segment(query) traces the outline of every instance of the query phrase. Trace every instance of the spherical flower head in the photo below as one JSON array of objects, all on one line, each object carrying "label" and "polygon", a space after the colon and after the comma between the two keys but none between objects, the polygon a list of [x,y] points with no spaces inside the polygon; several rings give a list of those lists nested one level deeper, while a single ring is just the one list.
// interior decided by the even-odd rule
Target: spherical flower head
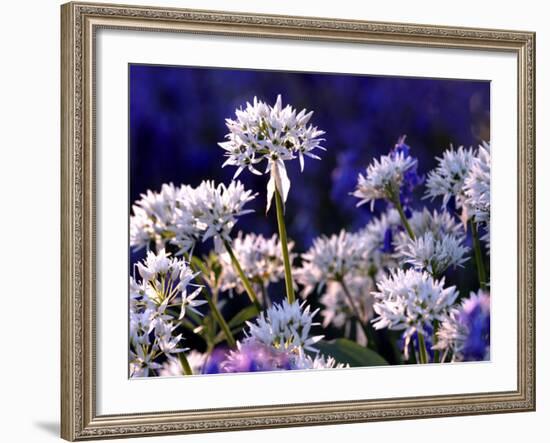
[{"label": "spherical flower head", "polygon": [[229,352],[226,359],[220,365],[221,372],[231,373],[248,372],[274,371],[279,370],[287,370],[291,369],[290,361],[292,355],[285,349],[277,349],[270,345],[251,338],[247,338],[242,342],[237,342],[237,350]]},{"label": "spherical flower head", "polygon": [[251,337],[259,342],[269,345],[277,349],[285,349],[291,352],[296,352],[300,349],[308,350],[314,352],[317,350],[312,346],[324,336],[310,336],[311,331],[311,327],[318,324],[313,322],[313,318],[318,311],[310,312],[309,306],[301,305],[296,301],[291,304],[285,300],[280,304],[275,304],[264,312],[260,314],[255,323],[247,322],[248,327],[247,336]]},{"label": "spherical flower head", "polygon": [[265,172],[270,172],[270,177],[267,187],[267,213],[276,190],[280,195],[284,204],[286,202],[290,187],[290,181],[286,171],[285,162],[299,158],[301,168],[303,172],[305,156],[316,159],[321,159],[313,151],[317,149],[326,150],[321,145],[324,132],[308,124],[313,112],[307,112],[305,109],[298,113],[289,105],[283,108],[280,94],[274,106],[270,106],[254,97],[253,104],[248,103],[245,109],[236,110],[236,120],[226,119],[226,125],[230,132],[226,135],[227,141],[219,143],[220,147],[225,150],[227,159],[223,166],[229,165],[238,166],[234,178],[236,178],[245,168],[257,175],[263,175],[258,168],[261,163],[266,163]]},{"label": "spherical flower head", "polygon": [[[281,243],[276,234],[269,238],[264,237],[253,233],[244,235],[240,231],[238,235],[232,242],[232,249],[245,274],[253,284],[260,287],[260,289],[268,287],[270,283],[278,282],[284,278],[284,266],[282,252]],[[225,252],[219,256],[222,267],[221,286],[221,291],[230,290],[235,290],[239,293],[243,293],[245,289],[240,278],[233,265],[229,253]],[[291,264],[295,254],[292,254],[293,242],[288,242]]]},{"label": "spherical flower head", "polygon": [[342,230],[338,235],[326,236],[322,236],[315,239],[312,246],[306,253],[302,254],[302,267],[296,273],[296,277],[299,283],[304,284],[304,295],[309,294],[317,285],[324,286],[328,281],[339,280],[347,274],[356,270],[364,265],[366,250],[366,246],[361,236]]},{"label": "spherical flower head", "polygon": [[231,241],[229,234],[240,216],[253,212],[253,210],[248,209],[244,209],[245,205],[257,196],[250,191],[245,190],[244,185],[238,181],[233,181],[227,186],[223,184],[215,185],[214,181],[203,181],[195,190],[193,194],[193,200],[191,204],[194,216],[203,230],[202,239],[204,241],[213,236],[220,251],[219,241]]},{"label": "spherical flower head", "polygon": [[469,298],[463,300],[461,304],[455,306],[441,324],[437,334],[438,339],[434,349],[453,352],[453,360],[458,361],[475,361],[486,360],[489,358],[490,346],[490,296],[488,292],[480,290],[476,293],[471,293]]},{"label": "spherical flower head", "polygon": [[416,237],[413,239],[409,238],[397,247],[397,252],[402,263],[407,263],[419,270],[425,270],[434,276],[440,276],[450,267],[462,267],[463,263],[470,258],[466,256],[468,249],[463,244],[463,237],[446,234],[434,235],[430,230],[421,236]]},{"label": "spherical flower head", "polygon": [[226,125],[229,131],[226,137],[227,141],[218,144],[225,150],[227,159],[223,166],[232,165],[237,167],[235,178],[246,168],[255,174],[263,174],[257,167],[262,161],[271,162],[294,160],[298,156],[302,171],[304,166],[304,155],[318,160],[320,158],[312,152],[316,149],[324,149],[321,144],[324,132],[309,124],[313,112],[308,112],[304,109],[298,113],[289,105],[282,107],[282,99],[279,94],[273,107],[255,97],[252,104],[247,102],[245,110],[239,108],[235,111],[236,119],[226,119]]},{"label": "spherical flower head", "polygon": [[136,265],[142,281],[135,284],[139,287],[142,294],[146,296],[148,301],[153,303],[155,307],[160,307],[165,306],[169,303],[181,303],[180,316],[180,320],[185,314],[185,310],[189,309],[200,315],[200,313],[195,308],[205,303],[205,301],[196,299],[203,287],[192,283],[198,274],[193,272],[188,263],[183,260],[168,255],[163,248],[157,253],[150,251],[147,254],[146,259]]},{"label": "spherical flower head", "polygon": [[464,185],[465,202],[469,212],[474,218],[477,223],[483,223],[488,224],[490,219],[490,145],[484,142],[478,149],[477,156],[473,159],[472,166],[465,180]]},{"label": "spherical flower head", "polygon": [[132,208],[133,213],[130,218],[130,246],[137,250],[145,247],[149,248],[152,242],[158,250],[163,247],[175,236],[175,225],[176,209],[178,204],[180,189],[171,184],[163,184],[160,192],[156,192],[149,190],[136,201]]},{"label": "spherical flower head", "polygon": [[453,196],[455,199],[455,204],[457,208],[462,208],[465,200],[464,187],[465,181],[471,169],[475,155],[472,148],[465,149],[461,146],[456,150],[452,147],[445,151],[442,157],[437,158],[438,162],[438,166],[428,174],[426,185],[427,189],[424,197],[433,199],[440,196],[443,198],[442,207],[445,207]]},{"label": "spherical flower head", "polygon": [[456,217],[452,216],[449,212],[444,210],[440,211],[434,209],[432,212],[425,208],[421,211],[413,211],[408,221],[414,234],[417,236],[421,236],[427,232],[431,232],[436,237],[443,234],[453,235],[461,237],[465,235],[463,224],[458,221]]},{"label": "spherical flower head", "polygon": [[404,150],[391,152],[389,155],[381,156],[380,159],[376,159],[367,167],[365,175],[359,174],[356,190],[351,194],[360,199],[357,206],[370,202],[372,211],[374,208],[374,203],[376,199],[385,199],[394,202],[400,197],[401,187],[405,179],[405,174],[409,171],[415,170],[417,164],[417,160],[409,155]]},{"label": "spherical flower head", "polygon": [[379,315],[372,321],[375,329],[388,328],[392,330],[403,330],[405,339],[408,340],[416,332],[426,335],[426,330],[435,320],[440,321],[444,320],[450,308],[459,294],[454,286],[446,288],[444,279],[436,280],[426,272],[421,272],[414,269],[403,270],[397,269],[381,279],[377,284],[378,292],[373,293],[375,298],[374,311]]}]

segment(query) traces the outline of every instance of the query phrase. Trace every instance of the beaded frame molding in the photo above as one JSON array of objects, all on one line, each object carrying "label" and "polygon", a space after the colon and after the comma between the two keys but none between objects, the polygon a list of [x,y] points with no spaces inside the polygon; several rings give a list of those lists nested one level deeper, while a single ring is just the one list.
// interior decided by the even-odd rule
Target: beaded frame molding
[{"label": "beaded frame molding", "polygon": [[[371,22],[334,19],[260,15],[256,14],[83,3],[61,5],[61,73],[62,79],[61,122],[62,158],[61,171],[61,278],[62,290],[61,313],[61,436],[70,441],[104,438],[268,428],[525,411],[535,410],[535,34],[530,32]],[[97,415],[95,404],[95,245],[94,87],[94,36],[99,28],[168,32],[184,32],[222,35],[417,46],[439,48],[455,48],[510,52],[517,55],[518,83],[518,288],[517,391],[317,403],[115,415]]]}]

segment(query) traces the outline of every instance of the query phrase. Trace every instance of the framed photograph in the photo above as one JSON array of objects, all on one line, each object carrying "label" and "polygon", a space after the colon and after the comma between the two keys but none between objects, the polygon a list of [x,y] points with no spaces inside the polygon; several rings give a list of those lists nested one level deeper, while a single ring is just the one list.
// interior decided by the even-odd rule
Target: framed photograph
[{"label": "framed photograph", "polygon": [[73,440],[527,411],[535,409],[535,34],[526,32],[82,3],[62,5],[62,393],[62,438]]}]

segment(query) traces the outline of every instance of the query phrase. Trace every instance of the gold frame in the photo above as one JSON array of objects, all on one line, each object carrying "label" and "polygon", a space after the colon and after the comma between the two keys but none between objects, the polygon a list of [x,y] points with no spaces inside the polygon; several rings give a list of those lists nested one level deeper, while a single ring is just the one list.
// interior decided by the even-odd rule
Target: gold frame
[{"label": "gold frame", "polygon": [[[84,3],[68,3],[61,7],[62,142],[61,185],[61,281],[62,291],[61,314],[61,436],[70,441],[101,438],[251,429],[479,414],[535,410],[535,34],[531,32],[480,29],[267,15]],[[504,392],[305,404],[98,416],[95,410],[94,335],[95,255],[94,76],[94,35],[98,28],[199,33],[297,39],[504,51],[516,53],[518,61],[518,386],[516,391]]]}]

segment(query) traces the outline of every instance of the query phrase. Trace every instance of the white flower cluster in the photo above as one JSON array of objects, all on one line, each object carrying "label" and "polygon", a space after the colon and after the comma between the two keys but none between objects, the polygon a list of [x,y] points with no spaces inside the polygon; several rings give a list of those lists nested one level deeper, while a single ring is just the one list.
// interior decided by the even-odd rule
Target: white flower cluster
[{"label": "white flower cluster", "polygon": [[461,267],[469,259],[466,254],[470,251],[465,245],[465,233],[463,225],[454,218],[446,211],[437,211],[429,212],[425,207],[422,211],[415,211],[408,221],[415,236],[413,240],[404,232],[399,233],[394,240],[394,244],[396,251],[396,256],[401,264],[407,263],[420,270],[425,270],[436,277],[440,276],[450,267]]},{"label": "white flower cluster", "polygon": [[231,241],[229,235],[239,216],[252,212],[243,208],[246,204],[255,198],[255,194],[246,190],[240,181],[233,181],[227,186],[223,184],[216,185],[213,181],[203,181],[196,189],[186,185],[176,188],[173,184],[163,185],[160,193],[149,191],[133,206],[133,214],[130,220],[130,245],[136,249],[150,246],[152,241],[158,251],[169,243],[177,247],[181,253],[191,250],[196,242],[213,237],[219,250],[219,240]]},{"label": "white flower cluster", "polygon": [[227,159],[223,166],[230,165],[237,166],[235,178],[240,174],[243,169],[248,169],[253,173],[259,175],[263,174],[255,167],[265,159],[268,163],[277,162],[284,169],[283,161],[292,160],[298,156],[302,170],[304,166],[304,156],[319,159],[317,155],[312,152],[316,149],[324,149],[320,144],[324,139],[320,138],[324,132],[308,124],[313,112],[308,112],[304,109],[298,113],[289,105],[282,107],[282,97],[278,95],[275,105],[271,106],[255,97],[252,104],[247,102],[245,110],[239,108],[235,111],[236,119],[226,119],[226,125],[230,132],[226,135],[227,141],[218,144],[226,151]]},{"label": "white flower cluster", "polygon": [[415,332],[426,335],[426,328],[430,328],[434,321],[443,321],[458,295],[457,289],[453,286],[445,288],[444,279],[436,280],[427,273],[411,269],[405,271],[398,269],[388,276],[384,276],[377,284],[378,291],[373,293],[375,298],[374,311],[379,315],[373,321],[373,326],[377,329],[388,328],[394,330],[403,330],[407,345],[409,340]]},{"label": "white flower cluster", "polygon": [[426,185],[427,189],[424,197],[433,199],[441,195],[443,199],[442,207],[446,206],[451,197],[455,197],[456,208],[462,208],[465,200],[464,186],[466,178],[470,172],[475,156],[474,152],[472,148],[466,149],[462,146],[455,150],[451,145],[451,148],[445,151],[442,157],[438,158],[438,166],[428,174]]},{"label": "white flower cluster", "polygon": [[399,197],[399,193],[401,185],[404,179],[404,174],[417,165],[417,160],[403,152],[399,152],[388,155],[381,156],[380,160],[376,159],[368,166],[365,175],[359,173],[357,187],[352,195],[360,199],[357,206],[370,202],[372,211],[376,199],[387,199],[392,201]]},{"label": "white flower cluster", "polygon": [[[175,322],[184,318],[187,309],[201,315],[197,308],[206,302],[197,298],[202,288],[192,283],[197,274],[192,272],[186,262],[168,256],[163,248],[158,254],[149,251],[145,260],[137,264],[137,268],[142,280],[138,282],[130,276],[130,354],[131,358],[130,367],[132,377],[148,376],[151,370],[160,370],[162,366],[154,361],[162,354],[169,358],[174,354],[183,352],[187,349],[178,347],[183,334],[174,335],[177,326]],[[171,306],[179,306],[179,311],[168,311]]]},{"label": "white flower cluster", "polygon": [[176,229],[176,222],[178,215],[176,211],[181,201],[184,200],[185,187],[176,187],[171,183],[162,185],[160,192],[155,192],[148,190],[145,194],[141,194],[141,198],[135,202],[132,208],[133,214],[130,220],[130,245],[137,250],[145,247],[149,247],[152,242],[157,250],[159,250],[167,245],[166,244],[174,238]]},{"label": "white flower cluster", "polygon": [[[253,233],[244,235],[240,231],[238,235],[232,242],[232,249],[245,274],[252,284],[259,286],[260,288],[267,288],[270,283],[276,283],[284,278],[284,268],[281,244],[276,234],[268,238]],[[233,265],[229,253],[223,252],[219,257],[222,266],[221,287],[221,291],[230,290],[235,290],[239,293],[243,293],[245,289],[240,278]],[[294,256],[292,249],[294,245],[291,241],[288,245],[291,263]]]},{"label": "white flower cluster", "polygon": [[276,304],[260,314],[255,323],[247,322],[248,328],[247,335],[252,338],[260,342],[278,349],[282,349],[292,352],[297,352],[300,350],[307,350],[317,352],[313,345],[323,338],[323,335],[315,336],[310,336],[311,327],[318,324],[313,322],[313,318],[319,310],[311,312],[309,306],[300,305],[297,300],[291,304],[285,300],[280,304]]},{"label": "white flower cluster", "polygon": [[447,234],[441,234],[437,236],[431,232],[427,232],[420,236],[410,239],[398,246],[397,250],[403,263],[411,264],[414,268],[427,271],[434,276],[440,276],[450,267],[462,267],[463,263],[469,259],[465,256],[468,250],[463,244],[463,239],[459,237]]},{"label": "white flower cluster", "polygon": [[321,288],[330,281],[337,281],[358,269],[363,269],[366,258],[366,247],[365,243],[360,235],[347,232],[343,230],[337,235],[335,234],[329,237],[322,236],[315,239],[312,246],[306,253],[302,254],[302,267],[296,271],[296,277],[298,282],[304,286],[304,296],[310,293],[319,284]]}]

